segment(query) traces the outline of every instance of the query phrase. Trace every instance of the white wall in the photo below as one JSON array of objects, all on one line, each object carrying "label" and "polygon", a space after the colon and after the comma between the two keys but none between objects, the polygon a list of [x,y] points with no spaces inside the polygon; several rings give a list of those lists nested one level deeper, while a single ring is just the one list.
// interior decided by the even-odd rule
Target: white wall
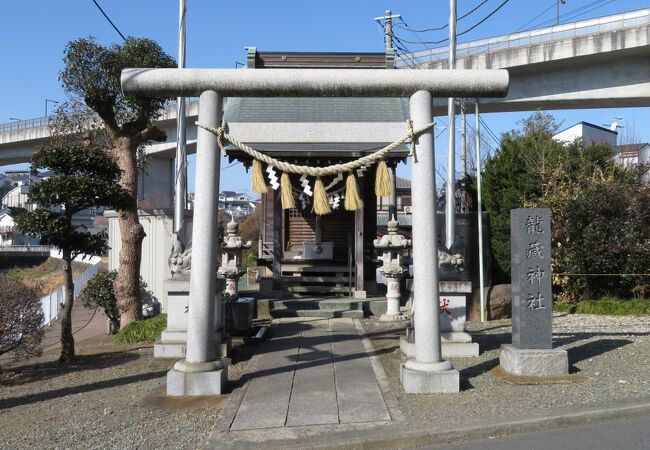
[{"label": "white wall", "polygon": [[614,147],[617,145],[617,134],[611,132],[611,131],[589,126],[589,124],[583,123],[579,123],[563,131],[552,137],[557,141],[569,143],[579,138],[583,140],[584,144],[588,146],[602,144]]},{"label": "white wall", "polygon": [[[142,259],[140,274],[148,286],[148,290],[152,291],[155,298],[162,304],[163,312],[166,312],[163,293],[163,281],[171,277],[171,272],[168,265],[168,259],[171,253],[171,237],[173,230],[173,210],[153,210],[149,211],[139,210],[139,218],[146,234],[142,246]],[[118,220],[115,211],[107,211],[103,214],[109,218],[109,270],[117,270],[119,266],[119,252],[121,248],[121,237]],[[191,236],[191,217],[186,216],[186,221],[189,236]]]}]

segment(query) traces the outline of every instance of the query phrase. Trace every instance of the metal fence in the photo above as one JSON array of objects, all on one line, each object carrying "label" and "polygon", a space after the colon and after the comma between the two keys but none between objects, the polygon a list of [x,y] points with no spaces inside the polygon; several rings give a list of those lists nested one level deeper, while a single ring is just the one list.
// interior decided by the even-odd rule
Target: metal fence
[{"label": "metal fence", "polygon": [[0,132],[5,132],[16,131],[24,129],[28,129],[46,126],[48,126],[51,119],[51,115],[46,117],[39,117],[26,120],[17,120],[12,122],[4,123],[0,124]]},{"label": "metal fence", "polygon": [[[61,286],[54,291],[40,299],[42,308],[44,315],[44,326],[46,326],[58,318],[59,309],[65,298],[65,290],[64,286]],[[88,281],[98,272],[102,264],[100,260],[91,265],[73,279],[74,287],[73,297],[76,300]]]},{"label": "metal fence", "polygon": [[47,245],[11,245],[9,246],[0,246],[0,252],[13,253],[50,253],[52,247]]},{"label": "metal fence", "polygon": [[[49,126],[56,117],[52,115],[23,120],[17,120],[5,123],[0,123],[0,133],[30,129]],[[176,100],[172,100],[168,102],[163,111],[160,119],[163,120],[176,116]],[[198,99],[194,97],[186,98],[186,106],[188,109],[194,105],[198,105]]]},{"label": "metal fence", "polygon": [[[517,47],[524,47],[536,44],[599,33],[643,25],[650,23],[650,8],[639,10],[563,24],[516,33],[461,43],[457,44],[457,57],[463,57],[475,54]],[[395,61],[399,67],[412,65],[414,60],[420,63],[431,62],[448,59],[448,47],[446,46],[408,53]]]}]

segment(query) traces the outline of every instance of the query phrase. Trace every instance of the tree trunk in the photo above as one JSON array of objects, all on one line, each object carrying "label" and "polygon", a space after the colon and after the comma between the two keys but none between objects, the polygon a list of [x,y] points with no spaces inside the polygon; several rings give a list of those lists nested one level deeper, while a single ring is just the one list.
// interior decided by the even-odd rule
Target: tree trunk
[{"label": "tree trunk", "polygon": [[114,290],[120,315],[121,328],[131,322],[142,319],[142,310],[139,285],[139,274],[142,255],[142,241],[146,235],[142,226],[139,222],[137,211],[137,181],[138,177],[136,156],[137,152],[137,146],[131,137],[121,137],[116,144],[116,151],[119,167],[123,170],[119,184],[129,192],[133,199],[132,205],[127,209],[117,211],[121,235],[121,249],[119,257],[119,271],[114,283]]},{"label": "tree trunk", "polygon": [[62,312],[61,327],[61,345],[62,349],[59,361],[66,364],[72,362],[75,357],[74,338],[72,332],[72,311],[74,299],[74,289],[72,269],[72,262],[70,252],[63,252],[63,267],[65,283],[65,298]]}]

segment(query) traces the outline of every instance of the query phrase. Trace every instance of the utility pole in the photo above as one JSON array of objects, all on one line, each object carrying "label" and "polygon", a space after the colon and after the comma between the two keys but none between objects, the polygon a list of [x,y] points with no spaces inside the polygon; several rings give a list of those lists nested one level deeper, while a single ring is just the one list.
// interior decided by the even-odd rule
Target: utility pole
[{"label": "utility pole", "polygon": [[[183,244],[187,244],[185,234],[184,225],[187,191],[187,166],[186,143],[186,106],[184,97],[177,97],[177,144],[176,149],[175,182],[174,225],[173,229],[176,236]],[[179,31],[178,54],[178,68],[185,68],[185,53],[186,45],[185,41],[186,33],[185,25],[186,9],[185,0],[179,0]]]},{"label": "utility pole", "polygon": [[479,101],[477,98],[475,104],[475,140],[476,162],[477,195],[478,211],[478,233],[479,255],[479,277],[480,299],[480,318],[481,322],[486,322],[486,305],[484,289],[484,272],[483,227],[482,204],[482,187],[481,182],[482,176],[481,171],[482,167],[481,162],[480,137],[480,128]]},{"label": "utility pole", "polygon": [[[450,249],[455,241],[455,107],[454,98],[448,98],[448,141],[447,164],[446,196],[445,221],[445,248]],[[456,0],[450,0],[449,31],[449,69],[452,70],[456,68]]]},{"label": "utility pole", "polygon": [[[402,16],[398,14],[393,15],[391,10],[386,10],[383,18],[385,22],[384,30],[385,32],[384,40],[385,44],[385,50],[387,54],[393,54],[394,50],[393,46],[392,21],[395,18],[399,18]],[[390,196],[388,198],[388,212],[389,220],[394,217],[397,220],[397,212],[396,173],[396,168],[392,166],[389,167],[392,187]],[[381,20],[381,17],[380,17],[374,20]]]},{"label": "utility pole", "polygon": [[385,48],[393,50],[393,43],[392,39],[393,35],[392,30],[392,20],[396,18],[400,18],[402,16],[399,14],[392,14],[391,10],[386,10],[384,16],[376,17],[373,19],[378,22],[383,19],[385,21],[384,30],[384,34]]},{"label": "utility pole", "polygon": [[566,4],[566,0],[557,0],[557,16],[556,25],[559,25],[560,21],[560,4]]}]

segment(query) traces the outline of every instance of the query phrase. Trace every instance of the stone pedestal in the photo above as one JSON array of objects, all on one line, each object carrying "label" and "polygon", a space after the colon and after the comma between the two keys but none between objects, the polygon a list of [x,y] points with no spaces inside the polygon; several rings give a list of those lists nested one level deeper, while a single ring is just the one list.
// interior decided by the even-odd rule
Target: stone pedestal
[{"label": "stone pedestal", "polygon": [[567,351],[561,348],[543,349],[524,349],[518,348],[510,344],[502,345],[499,357],[500,366],[507,372],[514,375],[525,376],[555,376],[568,374],[569,365]]},{"label": "stone pedestal", "polygon": [[400,281],[401,277],[392,278],[390,277],[386,277],[387,283],[387,292],[386,296],[387,302],[387,311],[379,317],[378,321],[389,322],[404,321],[409,320],[407,316],[401,313],[400,308],[401,297],[400,286]]},{"label": "stone pedestal", "polygon": [[[467,296],[471,294],[471,282],[467,281],[460,282],[456,281],[441,281],[439,285],[440,293],[440,303],[439,307],[441,338],[441,350],[443,358],[454,357],[474,357],[480,354],[479,344],[473,342],[470,334],[466,332],[466,314]],[[407,330],[407,335],[400,338],[400,349],[406,357],[414,357],[415,347],[414,336],[410,327]]]},{"label": "stone pedestal", "polygon": [[440,295],[440,323],[443,357],[471,357],[478,356],[480,351],[478,343],[473,343],[470,334],[466,332],[467,309],[468,298],[472,293],[472,285],[471,281],[442,281],[439,283]]},{"label": "stone pedestal", "polygon": [[[188,277],[166,279],[163,283],[165,304],[167,305],[167,327],[154,345],[154,358],[184,358],[186,353],[187,337],[187,319],[189,308],[189,287],[190,283]],[[223,326],[219,324],[220,314],[216,307],[214,318],[215,324],[215,345],[220,346],[221,354],[226,355],[230,352],[231,345],[229,336],[224,333]],[[215,295],[215,305],[221,304],[220,299],[222,295],[224,280],[217,279],[217,291]]]},{"label": "stone pedestal", "polygon": [[172,396],[192,396],[221,395],[224,391],[228,373],[227,366],[223,361],[218,360],[202,363],[189,363],[184,360],[180,360],[175,365],[167,374],[167,395]]},{"label": "stone pedestal", "polygon": [[404,363],[400,365],[400,380],[405,393],[458,393],[460,390],[460,382],[459,371],[454,369],[449,365],[450,368],[445,370],[425,370],[409,369]]}]

